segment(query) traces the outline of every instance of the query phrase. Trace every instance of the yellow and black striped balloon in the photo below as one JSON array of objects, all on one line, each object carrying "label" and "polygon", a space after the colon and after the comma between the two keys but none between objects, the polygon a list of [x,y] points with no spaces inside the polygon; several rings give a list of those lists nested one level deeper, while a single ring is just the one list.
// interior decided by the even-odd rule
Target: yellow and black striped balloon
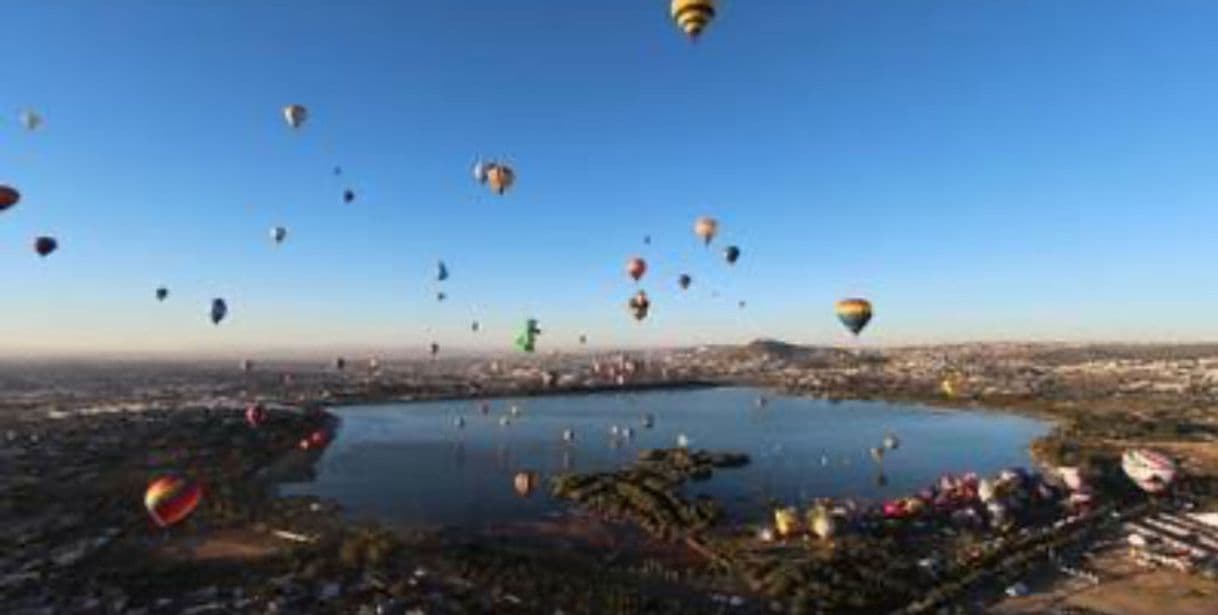
[{"label": "yellow and black striped balloon", "polygon": [[849,298],[841,300],[836,303],[835,310],[839,319],[854,335],[858,335],[871,319],[872,315],[872,307],[869,301],[859,298]]},{"label": "yellow and black striped balloon", "polygon": [[715,17],[715,0],[671,0],[671,17],[690,39],[696,39]]}]

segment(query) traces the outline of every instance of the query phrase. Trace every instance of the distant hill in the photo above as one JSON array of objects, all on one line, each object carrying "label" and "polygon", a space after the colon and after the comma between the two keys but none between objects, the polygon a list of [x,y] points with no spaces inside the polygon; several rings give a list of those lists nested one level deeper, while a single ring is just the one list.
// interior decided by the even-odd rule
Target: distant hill
[{"label": "distant hill", "polygon": [[857,352],[853,350],[820,346],[803,346],[772,339],[756,339],[739,349],[748,356],[769,358],[808,365],[825,366],[841,363],[845,361],[857,361],[859,357]]}]

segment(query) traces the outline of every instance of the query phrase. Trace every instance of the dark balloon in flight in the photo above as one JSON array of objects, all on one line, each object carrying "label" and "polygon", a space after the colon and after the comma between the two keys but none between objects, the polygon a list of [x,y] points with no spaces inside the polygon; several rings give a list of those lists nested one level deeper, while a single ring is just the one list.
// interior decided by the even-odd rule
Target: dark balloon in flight
[{"label": "dark balloon in flight", "polygon": [[741,250],[736,246],[732,245],[725,248],[724,251],[724,258],[728,264],[735,264],[740,256]]},{"label": "dark balloon in flight", "polygon": [[687,274],[681,274],[678,279],[678,283],[681,289],[684,290],[688,289],[692,282],[691,276]]},{"label": "dark balloon in flight", "polygon": [[218,325],[226,316],[228,312],[228,308],[224,299],[220,298],[215,298],[212,302],[210,313],[210,317],[213,324]]},{"label": "dark balloon in flight", "polygon": [[58,243],[55,238],[47,236],[40,236],[35,239],[34,244],[34,249],[37,254],[44,258],[58,249]]},{"label": "dark balloon in flight", "polygon": [[353,202],[355,200],[356,196],[353,190],[348,189],[343,192],[343,201],[348,204]]},{"label": "dark balloon in flight", "polygon": [[159,301],[163,301],[167,298],[169,294],[169,290],[165,287],[162,286],[157,288],[155,292],[156,299]]}]

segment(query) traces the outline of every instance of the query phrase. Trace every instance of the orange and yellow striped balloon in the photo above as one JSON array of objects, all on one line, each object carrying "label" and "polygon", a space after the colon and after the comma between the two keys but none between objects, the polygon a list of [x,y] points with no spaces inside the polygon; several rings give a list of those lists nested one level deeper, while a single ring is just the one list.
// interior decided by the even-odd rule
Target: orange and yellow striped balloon
[{"label": "orange and yellow striped balloon", "polygon": [[159,527],[167,527],[182,521],[194,511],[202,499],[202,489],[198,484],[176,476],[159,477],[151,482],[147,488],[145,496],[145,506],[153,520]]},{"label": "orange and yellow striped balloon", "polygon": [[872,318],[872,307],[869,301],[859,298],[848,298],[836,302],[836,313],[839,319],[856,337]]},{"label": "orange and yellow striped balloon", "polygon": [[671,16],[677,25],[692,40],[696,39],[715,17],[715,0],[671,0]]}]

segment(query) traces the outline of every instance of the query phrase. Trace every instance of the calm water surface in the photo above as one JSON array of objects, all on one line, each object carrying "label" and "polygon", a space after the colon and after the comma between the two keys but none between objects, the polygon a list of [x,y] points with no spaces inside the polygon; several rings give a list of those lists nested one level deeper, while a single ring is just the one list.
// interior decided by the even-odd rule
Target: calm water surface
[{"label": "calm water surface", "polygon": [[[762,392],[741,387],[658,392],[489,400],[490,414],[483,416],[476,401],[406,403],[334,409],[343,420],[336,439],[321,458],[315,480],[282,485],[285,494],[313,494],[337,499],[354,518],[377,518],[394,524],[439,524],[480,528],[496,523],[534,520],[561,513],[568,507],[549,497],[543,479],[559,471],[611,470],[634,458],[641,449],[674,446],[680,433],[689,437],[691,448],[747,452],[753,460],[746,468],[717,471],[710,481],[690,484],[689,491],[720,497],[736,518],[759,518],[769,498],[792,502],[823,496],[877,499],[908,493],[926,485],[945,472],[992,473],[1009,466],[1028,465],[1027,443],[1050,429],[1046,423],[1024,417],[986,412],[945,412],[912,405],[851,401],[842,402],[770,396],[764,408],[756,403]],[[515,494],[512,477],[522,469],[541,473],[543,485],[527,499]],[[868,449],[879,446],[888,430],[900,437],[899,449],[887,452],[881,468],[872,459]],[[629,440],[609,435],[612,425],[632,427],[635,436]],[[521,412],[506,427],[499,423],[514,404]],[[560,436],[568,428],[574,430],[576,442],[567,445]],[[641,416],[654,414],[654,428],[645,429]],[[464,429],[454,426],[456,417],[465,417]]]}]

